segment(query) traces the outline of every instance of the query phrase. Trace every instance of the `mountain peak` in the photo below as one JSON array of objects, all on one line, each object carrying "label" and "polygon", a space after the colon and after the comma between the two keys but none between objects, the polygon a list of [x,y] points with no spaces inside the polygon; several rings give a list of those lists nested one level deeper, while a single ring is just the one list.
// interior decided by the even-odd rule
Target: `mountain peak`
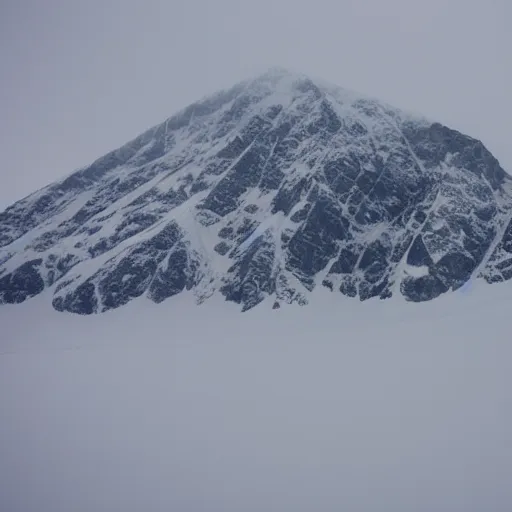
[{"label": "mountain peak", "polygon": [[142,297],[158,302],[188,290],[200,302],[217,293],[249,310],[266,299],[274,303],[306,303],[313,290],[324,287],[362,300],[400,295],[411,301],[430,300],[479,276],[491,282],[512,278],[512,184],[496,160],[479,141],[443,126],[405,113],[391,106],[281,68],[271,68],[262,74],[195,103],[72,175],[23,199],[0,214],[0,303],[18,303],[48,290],[56,309],[83,314],[102,312]]},{"label": "mountain peak", "polygon": [[[295,71],[282,67],[275,66],[268,69],[264,72],[257,75],[247,82],[249,87],[259,87],[266,88],[270,91],[276,91],[293,93],[294,92],[306,92],[312,89],[326,93],[330,91],[346,91],[340,87],[330,84],[322,80],[310,76],[301,72]],[[356,93],[352,93],[354,97],[361,98],[362,96]]]}]

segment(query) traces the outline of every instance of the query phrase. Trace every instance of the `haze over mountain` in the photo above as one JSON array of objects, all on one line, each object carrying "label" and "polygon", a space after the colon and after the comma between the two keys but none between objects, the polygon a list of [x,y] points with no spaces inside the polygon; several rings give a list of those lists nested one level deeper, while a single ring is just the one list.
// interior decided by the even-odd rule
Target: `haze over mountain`
[{"label": "haze over mountain", "polygon": [[311,291],[323,287],[361,300],[399,296],[415,302],[431,300],[476,278],[494,282],[512,278],[512,180],[480,141],[433,121],[410,114],[370,98],[279,68],[195,103],[88,166],[12,205],[0,215],[0,302],[17,304],[47,291],[56,310],[90,314],[117,308],[143,295],[157,303],[189,289],[199,303],[218,293],[248,310],[270,296],[276,307],[284,302],[306,304]]}]

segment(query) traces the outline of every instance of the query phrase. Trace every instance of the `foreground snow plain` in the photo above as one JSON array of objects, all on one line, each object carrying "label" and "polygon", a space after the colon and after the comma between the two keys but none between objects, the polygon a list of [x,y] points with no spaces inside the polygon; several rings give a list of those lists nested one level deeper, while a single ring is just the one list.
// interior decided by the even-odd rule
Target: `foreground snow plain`
[{"label": "foreground snow plain", "polygon": [[9,512],[181,511],[264,512],[338,511],[497,512],[512,510],[512,347],[510,321],[511,284],[497,285],[475,284],[431,302],[413,305],[396,299],[360,302],[327,292],[313,294],[309,307],[287,306],[273,311],[271,301],[241,315],[233,304],[212,300],[198,307],[191,297],[180,296],[158,305],[142,298],[118,310],[88,318],[52,311],[44,295],[19,306],[0,308],[0,509]]}]

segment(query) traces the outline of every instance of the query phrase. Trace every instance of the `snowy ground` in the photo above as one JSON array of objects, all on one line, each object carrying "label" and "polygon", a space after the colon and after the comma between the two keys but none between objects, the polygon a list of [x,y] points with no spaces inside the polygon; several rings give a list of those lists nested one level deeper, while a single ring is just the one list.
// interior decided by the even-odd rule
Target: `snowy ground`
[{"label": "snowy ground", "polygon": [[133,511],[220,512],[369,512],[502,512],[512,511],[512,345],[510,328],[512,285],[480,285],[419,306],[395,300],[360,302],[329,294],[319,294],[308,308],[286,307],[273,312],[270,303],[240,315],[232,305],[211,301],[197,308],[182,296],[157,306],[144,299],[98,317],[80,317],[49,311],[44,296],[17,307],[0,307],[0,510],[7,512],[129,512]]}]

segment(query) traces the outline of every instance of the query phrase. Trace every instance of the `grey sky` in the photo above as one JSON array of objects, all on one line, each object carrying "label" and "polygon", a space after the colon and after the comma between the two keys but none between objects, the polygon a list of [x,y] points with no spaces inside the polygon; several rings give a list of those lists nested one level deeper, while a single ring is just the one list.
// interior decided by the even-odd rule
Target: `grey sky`
[{"label": "grey sky", "polygon": [[508,171],[512,173],[512,148],[510,142],[512,111],[512,33],[507,25],[512,17],[511,0],[352,0],[261,0],[248,2],[243,0],[148,0],[136,2],[132,0],[0,0],[0,141],[1,163],[0,208],[89,162],[116,147],[198,98],[274,66],[287,67],[382,99],[397,106],[423,113],[482,140]]}]

